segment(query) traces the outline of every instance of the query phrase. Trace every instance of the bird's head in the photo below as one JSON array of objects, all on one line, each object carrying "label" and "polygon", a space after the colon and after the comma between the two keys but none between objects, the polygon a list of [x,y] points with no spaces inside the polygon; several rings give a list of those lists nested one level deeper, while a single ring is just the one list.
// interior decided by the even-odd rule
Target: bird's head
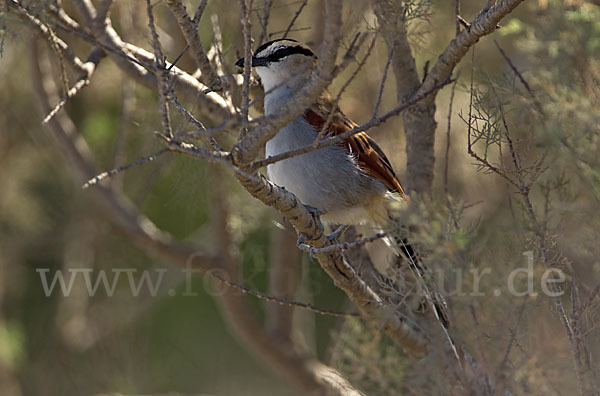
[{"label": "bird's head", "polygon": [[[268,91],[300,76],[308,77],[312,71],[317,58],[313,51],[306,45],[294,40],[288,39],[278,39],[266,43],[260,46],[255,52],[252,57],[252,65],[261,79],[265,91]],[[237,67],[244,67],[244,57],[235,62]]]}]

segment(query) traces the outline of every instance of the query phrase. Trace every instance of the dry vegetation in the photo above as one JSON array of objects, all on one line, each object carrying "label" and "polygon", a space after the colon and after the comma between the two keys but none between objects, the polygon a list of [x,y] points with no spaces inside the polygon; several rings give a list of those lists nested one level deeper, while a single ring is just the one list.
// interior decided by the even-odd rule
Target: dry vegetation
[{"label": "dry vegetation", "polygon": [[[591,1],[486,1],[368,0],[280,1],[6,0],[1,4],[0,119],[0,392],[4,395],[161,394],[168,391],[188,394],[495,395],[598,395],[600,244],[600,6]],[[422,287],[402,262],[398,267],[375,229],[349,229],[340,241],[328,239],[318,216],[288,191],[270,183],[263,174],[266,164],[341,141],[327,136],[314,146],[276,158],[264,158],[263,146],[281,127],[302,112],[326,88],[344,111],[361,125],[348,133],[368,130],[389,155],[413,201],[399,223],[420,246],[432,277],[426,283],[443,291],[450,305],[458,361],[434,316],[422,307]],[[261,88],[248,66],[239,75],[233,64],[266,40],[288,36],[307,42],[320,53],[312,80],[274,115],[263,116]],[[41,278],[58,270],[79,274],[124,272],[113,295],[101,291],[90,296],[83,281],[75,282],[70,296],[45,296]],[[145,271],[164,280],[160,289],[132,295],[125,277]]]}]

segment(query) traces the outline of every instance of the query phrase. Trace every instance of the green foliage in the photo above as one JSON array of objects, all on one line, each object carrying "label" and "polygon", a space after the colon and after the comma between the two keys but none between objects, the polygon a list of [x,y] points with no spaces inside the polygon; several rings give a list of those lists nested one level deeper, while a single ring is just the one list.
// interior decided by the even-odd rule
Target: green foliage
[{"label": "green foliage", "polygon": [[21,328],[19,323],[13,322],[6,323],[0,323],[0,364],[12,370],[18,369],[19,365],[25,362],[25,355],[24,357],[25,348],[24,344],[25,340],[22,328]]}]

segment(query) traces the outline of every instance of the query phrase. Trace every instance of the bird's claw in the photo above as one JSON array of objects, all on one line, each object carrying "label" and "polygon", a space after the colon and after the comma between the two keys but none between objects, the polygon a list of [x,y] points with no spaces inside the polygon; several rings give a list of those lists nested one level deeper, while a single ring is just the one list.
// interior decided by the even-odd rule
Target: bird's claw
[{"label": "bird's claw", "polygon": [[302,233],[300,233],[297,242],[297,246],[303,250],[307,250],[309,254],[310,261],[314,260],[314,247],[305,244],[305,243],[308,238],[306,234]]},{"label": "bird's claw", "polygon": [[303,233],[300,233],[297,242],[297,246],[299,246],[299,247],[304,244],[307,239],[307,235]]},{"label": "bird's claw", "polygon": [[320,216],[325,213],[323,212],[317,208],[308,205],[304,205],[305,208],[314,216]]},{"label": "bird's claw", "polygon": [[334,240],[349,228],[349,226],[345,225],[340,225],[336,230],[326,236],[329,241],[333,241]]}]

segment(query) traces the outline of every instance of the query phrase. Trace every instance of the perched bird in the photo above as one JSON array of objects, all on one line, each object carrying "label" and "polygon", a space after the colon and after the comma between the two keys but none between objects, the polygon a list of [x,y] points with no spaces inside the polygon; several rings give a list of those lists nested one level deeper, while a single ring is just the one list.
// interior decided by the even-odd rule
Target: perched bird
[{"label": "perched bird", "polygon": [[[332,224],[352,225],[367,224],[386,229],[394,219],[390,210],[391,204],[409,201],[388,159],[381,148],[363,131],[348,138],[341,144],[322,148],[268,165],[267,172],[271,181],[295,194],[304,204],[317,209],[323,221]],[[264,105],[265,115],[273,113],[282,101],[286,100],[309,80],[316,64],[317,57],[307,45],[290,39],[279,39],[262,44],[252,55],[252,66],[260,78],[265,92]],[[295,119],[281,129],[266,145],[266,157],[273,156],[313,144],[318,137],[336,136],[353,128],[357,125],[346,117],[332,101],[328,93],[324,92],[316,102]],[[417,253],[402,237],[396,237],[392,242],[400,253],[406,257],[417,277],[422,279],[425,273]],[[447,330],[449,324],[444,299],[438,294],[425,292],[426,297],[443,327]],[[244,67],[244,58],[236,61],[236,66]]]},{"label": "perched bird", "polygon": [[[389,191],[394,192],[399,199],[406,200],[406,195],[388,159],[378,145],[366,133],[362,132],[349,138],[342,144],[323,148],[269,165],[267,171],[270,180],[292,192],[305,204],[318,209],[325,223],[350,225],[364,223],[380,226],[387,221],[385,202]],[[281,101],[285,100],[306,83],[312,73],[317,57],[308,46],[290,39],[282,39],[265,43],[257,49],[252,57],[252,64],[261,80],[265,91],[264,108],[266,116],[272,113]],[[338,135],[357,125],[346,117],[333,103],[329,94],[325,91],[314,105],[279,131],[266,145],[266,156],[272,156],[291,150],[313,144],[333,111],[332,117],[322,137]],[[244,61],[242,57],[235,65],[242,67]]]}]

